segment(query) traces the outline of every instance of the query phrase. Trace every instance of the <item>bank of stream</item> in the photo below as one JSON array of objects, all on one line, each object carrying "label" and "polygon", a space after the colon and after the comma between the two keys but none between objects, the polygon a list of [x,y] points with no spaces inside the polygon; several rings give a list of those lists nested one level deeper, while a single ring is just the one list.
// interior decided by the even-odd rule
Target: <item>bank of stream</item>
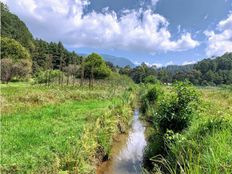
[{"label": "bank of stream", "polygon": [[97,170],[97,174],[141,174],[142,172],[142,168],[143,154],[145,147],[147,143],[145,137],[145,127],[143,123],[139,120],[139,111],[135,109],[133,119],[132,126],[128,133],[129,134],[123,134],[116,137],[116,139],[112,148],[112,152],[111,159],[107,161],[104,162]]}]

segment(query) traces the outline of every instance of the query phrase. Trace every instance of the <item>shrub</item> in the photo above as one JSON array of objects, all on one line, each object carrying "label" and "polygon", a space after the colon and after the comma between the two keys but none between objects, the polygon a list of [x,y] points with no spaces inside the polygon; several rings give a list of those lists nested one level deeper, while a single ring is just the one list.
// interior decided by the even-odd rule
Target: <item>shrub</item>
[{"label": "shrub", "polygon": [[154,75],[150,75],[144,78],[144,83],[149,83],[154,84],[158,83],[158,81]]},{"label": "shrub", "polygon": [[13,80],[19,80],[26,79],[29,75],[31,72],[31,68],[32,64],[30,60],[25,59],[21,59],[16,62],[13,62],[13,60],[9,58],[4,58],[3,60],[2,58],[0,62],[1,66],[1,81],[4,82],[8,83],[10,81],[14,78],[16,78]]},{"label": "shrub", "polygon": [[192,114],[197,105],[195,105],[196,101],[198,101],[198,96],[194,88],[187,83],[181,82],[179,82],[174,85],[174,89],[175,95],[171,96],[171,98],[167,98],[161,101],[160,105],[159,105],[157,113],[154,116],[155,122],[160,130],[165,133],[168,130],[172,130],[175,132],[179,132],[186,128],[187,128],[190,123],[192,116]]},{"label": "shrub", "polygon": [[141,98],[141,105],[140,110],[141,108],[142,113],[146,113],[149,108],[153,109],[151,108],[154,106],[150,106],[155,104],[155,103],[158,99],[158,97],[161,91],[160,90],[159,86],[157,85],[149,89],[148,90]]},{"label": "shrub", "polygon": [[14,76],[18,79],[24,79],[28,78],[30,73],[31,73],[32,69],[32,62],[26,59],[22,59],[18,61],[13,67]]},{"label": "shrub", "polygon": [[207,120],[207,121],[200,124],[198,130],[197,128],[197,132],[194,134],[197,135],[199,137],[204,138],[204,136],[209,134],[212,133],[217,130],[217,131],[225,129],[229,127],[230,127],[231,123],[226,119],[222,117],[216,118],[218,117],[214,117]]},{"label": "shrub", "polygon": [[59,76],[62,72],[58,70],[49,70],[45,71],[41,71],[37,73],[35,79],[36,83],[42,83],[53,82],[57,79],[58,79]]},{"label": "shrub", "polygon": [[13,76],[13,63],[12,59],[9,59],[5,58],[0,60],[1,72],[1,81],[4,82],[8,83],[12,78]]}]

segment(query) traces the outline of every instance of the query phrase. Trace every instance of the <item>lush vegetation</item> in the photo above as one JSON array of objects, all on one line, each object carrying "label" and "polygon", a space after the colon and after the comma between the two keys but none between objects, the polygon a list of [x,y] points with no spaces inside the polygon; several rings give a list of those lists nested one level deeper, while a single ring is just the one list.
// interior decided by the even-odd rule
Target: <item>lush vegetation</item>
[{"label": "lush vegetation", "polygon": [[[145,152],[144,165],[149,173],[232,173],[232,153],[231,149],[232,139],[232,87],[232,53],[227,53],[220,57],[201,61],[193,65],[177,66],[169,66],[164,68],[150,67],[144,63],[136,67],[126,66],[122,68],[114,65],[110,62],[105,62],[101,56],[96,53],[84,56],[68,51],[61,42],[56,43],[34,38],[25,25],[17,16],[9,12],[6,6],[1,3],[1,83],[1,93],[0,98],[1,108],[1,160],[0,167],[1,173],[94,173],[96,166],[103,161],[109,159],[113,137],[123,131],[119,128],[128,126],[138,88],[140,92],[140,109],[149,124],[148,133],[148,145]],[[220,85],[220,87],[195,87],[190,84],[201,86],[211,86]],[[136,86],[133,82],[141,84]]]},{"label": "lush vegetation", "polygon": [[96,166],[110,155],[110,149],[113,136],[119,133],[118,124],[127,126],[131,117],[134,94],[133,90],[128,89],[128,84],[133,85],[127,77],[123,79],[118,77],[118,81],[114,80],[102,81],[96,84],[95,90],[90,90],[86,83],[84,87],[70,86],[51,86],[31,85],[27,83],[13,83],[0,85],[2,89],[1,98],[2,103],[1,106],[2,113],[1,122],[2,126],[1,131],[2,136],[1,149],[1,173],[53,173],[64,172],[93,173]]},{"label": "lush vegetation", "polygon": [[149,132],[149,143],[146,150],[144,159],[145,167],[152,173],[189,173],[193,174],[198,173],[232,173],[232,163],[231,159],[232,152],[230,146],[232,139],[232,125],[231,118],[232,110],[231,103],[232,101],[231,88],[196,88],[190,85],[181,82],[169,87],[157,85],[153,86],[145,86],[142,91],[141,98],[141,106],[142,110],[145,114],[146,118],[150,123],[152,128]]},{"label": "lush vegetation", "polygon": [[196,85],[205,86],[212,86],[224,84],[232,84],[232,53],[227,53],[222,56],[215,58],[209,59],[205,59],[195,64],[182,66],[172,65],[165,67],[161,68],[157,68],[156,66],[149,67],[144,63],[134,68],[131,68],[128,66],[121,68],[119,72],[122,74],[125,74],[131,77],[136,83],[145,82],[145,77],[152,75],[156,77],[159,80],[164,83],[172,83],[176,81],[183,81],[187,80]]},{"label": "lush vegetation", "polygon": [[19,42],[23,47],[28,48],[29,51],[32,51],[34,47],[33,37],[32,35],[24,23],[24,22],[19,19],[18,16],[14,15],[15,14],[10,13],[6,5],[1,2],[1,36],[11,38]]}]

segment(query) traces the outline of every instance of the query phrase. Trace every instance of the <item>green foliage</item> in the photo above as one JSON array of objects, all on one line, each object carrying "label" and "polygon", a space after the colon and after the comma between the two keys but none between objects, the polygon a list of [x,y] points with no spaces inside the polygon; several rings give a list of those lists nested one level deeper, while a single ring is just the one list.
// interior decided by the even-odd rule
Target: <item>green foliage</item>
[{"label": "green foliage", "polygon": [[28,78],[31,72],[31,61],[30,61],[26,59],[21,59],[14,63],[12,59],[8,59],[4,58],[6,59],[1,59],[0,64],[1,62],[1,81],[4,82],[8,83],[10,81],[14,78],[17,80],[23,80]]},{"label": "green foliage", "polygon": [[35,82],[40,84],[41,83],[53,82],[57,82],[60,75],[61,73],[62,75],[62,72],[58,70],[49,70],[45,71],[41,71],[36,73],[35,78]]},{"label": "green foliage", "polygon": [[[94,173],[96,169],[96,162],[100,162],[104,156],[109,156],[113,135],[119,132],[117,126],[118,122],[123,123],[127,125],[132,114],[131,105],[131,100],[134,100],[132,90],[127,90],[129,84],[119,83],[116,85],[111,85],[111,81],[102,81],[95,84],[95,89],[90,91],[87,87],[67,86],[63,87],[59,86],[51,86],[31,85],[27,83],[11,83],[7,85],[1,83],[1,91],[2,89],[1,100],[6,101],[1,105],[2,117],[2,144],[1,173],[82,173]],[[115,91],[112,96],[112,86]]]},{"label": "green foliage", "polygon": [[196,108],[196,102],[198,101],[198,97],[196,92],[194,88],[187,83],[181,82],[179,82],[174,85],[174,90],[175,94],[170,97],[166,98],[161,101],[156,114],[154,116],[155,121],[154,121],[157,125],[160,131],[164,132],[164,133],[168,130],[172,130],[175,132],[179,132],[188,127],[191,121],[193,112]]},{"label": "green foliage", "polygon": [[166,67],[157,68],[153,66],[149,67],[144,63],[134,68],[130,68],[129,66],[122,68],[121,67],[118,73],[127,75],[133,79],[137,83],[156,83],[156,79],[157,79],[164,83],[172,83],[176,81],[185,81],[187,80],[196,85],[207,86],[213,86],[223,84],[228,84],[226,85],[232,84],[232,53],[227,53],[222,56],[212,59],[205,59],[195,64],[179,66],[177,65],[170,65]]},{"label": "green foliage", "polygon": [[32,54],[33,64],[33,72],[35,73],[38,71],[42,71],[50,69],[57,69],[61,70],[69,64],[75,64],[80,63],[79,56],[74,52],[70,52],[66,49],[64,47],[61,42],[57,43],[52,43],[54,42],[49,43],[40,39],[41,40],[35,40],[35,48]]},{"label": "green foliage", "polygon": [[213,59],[205,59],[195,64],[191,65],[178,66],[174,65],[169,66],[159,69],[158,70],[158,79],[165,83],[169,82],[169,83],[177,81],[183,81],[188,80],[192,83],[196,85],[209,86],[213,86],[223,84],[232,84],[232,53],[225,53],[224,55],[217,57]]},{"label": "green foliage", "polygon": [[1,37],[1,58],[11,58],[15,62],[21,59],[28,59],[30,60],[31,58],[29,53],[20,43],[13,39],[10,39],[5,37]]},{"label": "green foliage", "polygon": [[[191,123],[185,131],[177,132],[173,130],[168,130],[162,134],[156,130],[149,136],[147,148],[145,152],[145,160],[151,173],[168,173],[172,174],[185,173],[193,174],[212,173],[223,173],[228,174],[232,172],[232,165],[231,156],[232,152],[230,147],[232,142],[232,126],[231,117],[232,109],[231,104],[232,100],[232,96],[229,88],[221,88],[210,87],[197,90],[201,92],[201,103],[198,107],[197,114],[194,114]],[[183,101],[191,101],[191,97],[185,95],[188,94],[186,90],[178,90],[179,96],[185,96]],[[176,89],[173,94],[177,95]],[[166,92],[170,93],[170,88]]]},{"label": "green foliage", "polygon": [[8,83],[12,78],[13,76],[13,63],[12,59],[8,59],[4,58],[6,59],[2,59],[0,60],[1,70],[1,81],[4,82]]},{"label": "green foliage", "polygon": [[15,65],[13,67],[14,77],[17,79],[27,79],[25,78],[29,77],[30,74],[32,69],[31,70],[32,65],[31,61],[24,59],[19,60],[16,64],[15,62]]},{"label": "green foliage", "polygon": [[31,52],[34,48],[34,43],[32,34],[30,32],[24,23],[15,15],[10,12],[9,11],[6,5],[1,2],[1,36],[10,38],[15,40],[19,42],[20,44]]},{"label": "green foliage", "polygon": [[158,83],[158,81],[154,75],[150,75],[144,78],[144,83],[149,83],[153,84]]},{"label": "green foliage", "polygon": [[91,73],[93,76],[93,78],[99,79],[103,79],[109,76],[111,72],[111,71],[104,61],[102,57],[99,55],[95,53],[92,53],[86,58],[85,63],[85,77],[87,78],[91,78]]},{"label": "green foliage", "polygon": [[151,75],[154,76],[156,75],[156,68],[155,66],[149,67],[144,63],[141,64],[141,65],[134,68],[131,68],[128,66],[125,67],[120,69],[119,73],[122,74],[128,75],[129,76],[133,79],[135,83],[140,83],[144,82],[145,78]]},{"label": "green foliage", "polygon": [[27,78],[31,72],[32,63],[31,62],[31,58],[29,53],[28,50],[23,47],[20,43],[13,39],[10,39],[5,37],[1,37],[1,68],[1,81],[9,83],[8,82],[15,78],[18,80],[22,80]]},{"label": "green foliage", "polygon": [[140,109],[142,113],[147,115],[148,117],[147,113],[148,115],[148,110],[154,107],[155,107],[155,103],[159,102],[158,101],[158,98],[161,93],[162,93],[160,89],[160,87],[157,83],[157,85],[153,86],[155,85],[150,86],[146,86],[146,88],[148,88],[141,97],[140,102]]}]

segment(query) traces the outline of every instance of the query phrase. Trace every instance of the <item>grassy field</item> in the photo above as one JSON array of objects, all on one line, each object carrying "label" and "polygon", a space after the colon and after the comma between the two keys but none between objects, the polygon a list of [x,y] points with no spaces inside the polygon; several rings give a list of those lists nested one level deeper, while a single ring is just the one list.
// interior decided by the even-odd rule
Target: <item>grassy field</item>
[{"label": "grassy field", "polygon": [[[194,112],[191,124],[183,131],[179,133],[167,132],[169,133],[164,134],[162,139],[160,139],[160,133],[155,129],[150,131],[150,138],[152,138],[150,143],[148,152],[152,152],[154,154],[152,159],[154,168],[152,173],[169,173],[174,174],[178,173],[195,174],[216,174],[221,173],[228,174],[232,173],[232,120],[232,92],[230,88],[210,87],[200,88],[196,88],[200,100],[197,109],[192,112]],[[170,95],[170,91],[173,87],[162,87],[164,93],[161,95]],[[156,112],[156,107],[153,111]],[[157,100],[162,100],[162,96],[161,98]]]},{"label": "grassy field", "polygon": [[[194,119],[190,128],[183,133],[183,142],[173,147],[174,152],[179,155],[188,159],[188,162],[186,162],[185,173],[225,173],[227,174],[232,173],[232,150],[231,146],[232,142],[232,91],[227,89],[217,88],[202,88],[204,89],[199,89],[200,93],[201,102],[197,116]],[[179,159],[183,164],[183,159]]]},{"label": "grassy field", "polygon": [[75,86],[65,86],[61,87],[57,86],[46,87],[46,86],[31,85],[27,83],[14,83],[7,85],[1,85],[1,108],[2,112],[1,119],[1,143],[2,156],[1,159],[1,173],[64,173],[68,172],[81,173],[94,173],[96,165],[110,154],[110,148],[113,136],[119,132],[117,125],[122,124],[127,125],[130,120],[132,109],[131,105],[134,98],[133,91],[123,84],[114,85],[114,82],[98,82],[102,85],[96,84],[93,91],[86,88],[82,88]]}]

